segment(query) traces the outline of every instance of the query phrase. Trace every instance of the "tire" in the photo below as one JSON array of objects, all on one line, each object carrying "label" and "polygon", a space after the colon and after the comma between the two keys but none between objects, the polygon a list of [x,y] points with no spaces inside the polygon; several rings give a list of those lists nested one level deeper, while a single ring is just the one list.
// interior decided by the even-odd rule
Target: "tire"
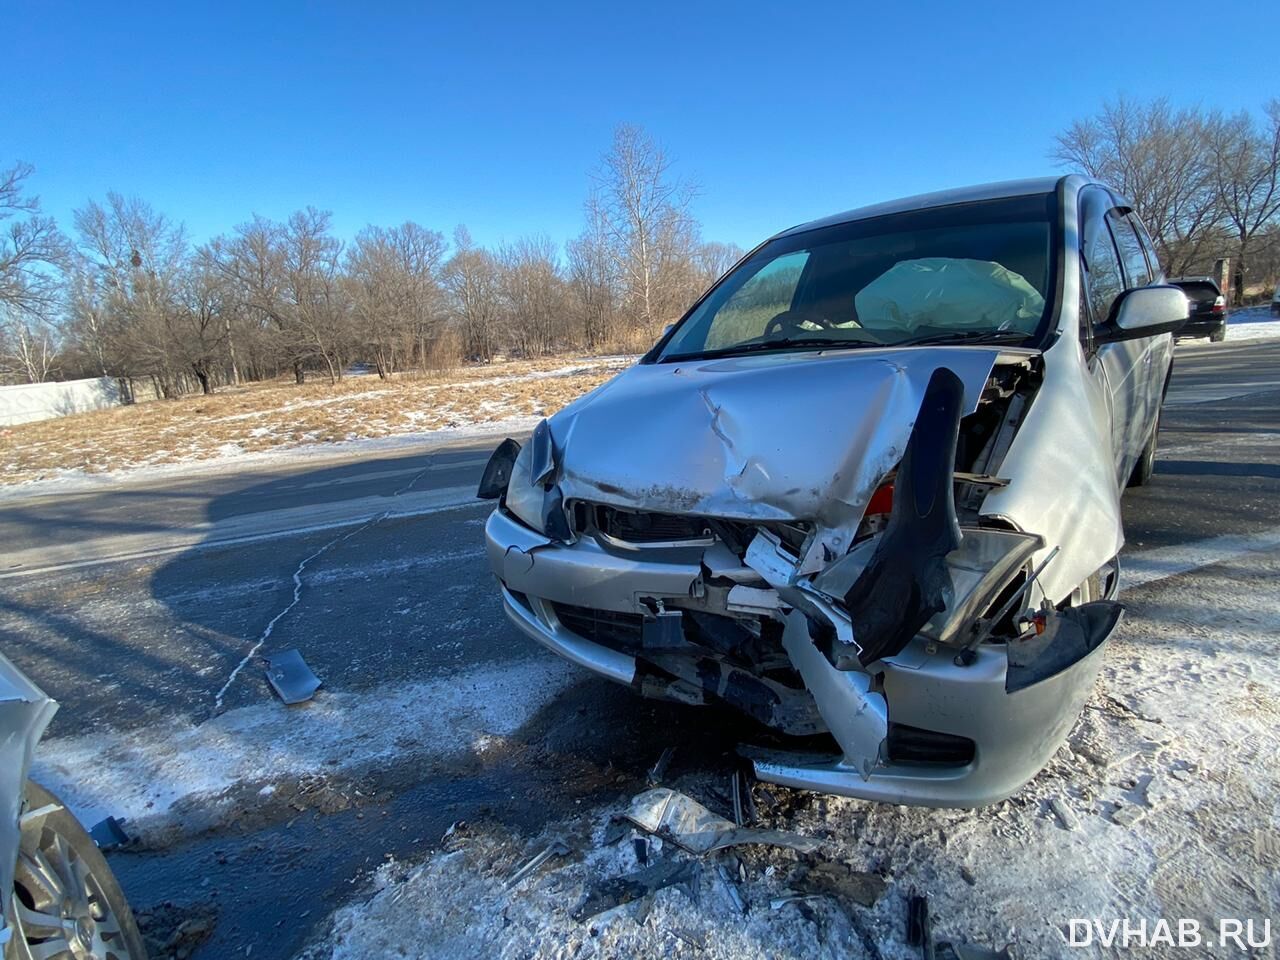
[{"label": "tire", "polygon": [[[14,933],[4,955],[6,960],[29,960],[34,955],[103,960],[146,960],[146,950],[125,896],[102,854],[83,827],[52,793],[28,780],[25,811],[33,811],[54,804],[58,809],[23,825],[13,893]],[[61,943],[65,950],[58,952],[55,945]]]},{"label": "tire", "polygon": [[1146,486],[1153,476],[1158,439],[1160,420],[1160,416],[1158,412],[1156,423],[1149,440],[1133,469],[1127,484],[1130,488]]},{"label": "tire", "polygon": [[1219,343],[1225,341],[1226,337],[1226,327],[1224,326],[1210,334],[1209,339],[1211,343]]}]

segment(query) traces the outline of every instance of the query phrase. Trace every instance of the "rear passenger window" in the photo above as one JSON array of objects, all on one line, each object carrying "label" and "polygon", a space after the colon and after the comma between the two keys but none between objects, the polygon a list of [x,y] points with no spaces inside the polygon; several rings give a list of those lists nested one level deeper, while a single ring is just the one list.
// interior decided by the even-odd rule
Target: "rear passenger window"
[{"label": "rear passenger window", "polygon": [[1114,237],[1124,268],[1127,289],[1148,285],[1151,279],[1147,262],[1137,235],[1126,217],[1110,213],[1106,217]]},{"label": "rear passenger window", "polygon": [[1082,205],[1082,253],[1084,258],[1088,297],[1095,322],[1104,322],[1109,318],[1113,302],[1124,286],[1119,257],[1106,222],[1105,212],[1110,200],[1096,190],[1087,194]]}]

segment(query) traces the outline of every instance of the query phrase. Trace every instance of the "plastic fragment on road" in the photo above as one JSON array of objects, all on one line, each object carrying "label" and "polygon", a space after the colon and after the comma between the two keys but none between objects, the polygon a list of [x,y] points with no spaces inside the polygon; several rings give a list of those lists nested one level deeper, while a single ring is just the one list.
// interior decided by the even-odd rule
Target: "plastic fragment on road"
[{"label": "plastic fragment on road", "polygon": [[906,939],[907,945],[920,947],[923,960],[936,960],[927,897],[913,893],[908,897],[907,906]]},{"label": "plastic fragment on road", "polygon": [[284,703],[290,705],[306,701],[312,698],[322,682],[309,667],[297,649],[289,649],[266,657],[267,664],[266,675],[269,682]]},{"label": "plastic fragment on road", "polygon": [[723,864],[716,864],[716,872],[731,905],[741,914],[745,916],[748,912],[748,906],[736,884]]},{"label": "plastic fragment on road", "polygon": [[701,878],[701,865],[697,861],[668,859],[631,873],[603,880],[589,893],[584,901],[573,914],[575,921],[589,920],[611,909],[648,896],[664,888],[674,886],[682,890],[693,903],[698,904]]},{"label": "plastic fragment on road", "polygon": [[555,839],[546,848],[536,855],[509,877],[504,886],[509,889],[515,886],[522,880],[554,856],[561,857],[570,853],[570,848],[561,840]]},{"label": "plastic fragment on road", "polygon": [[108,816],[90,828],[89,834],[99,849],[104,851],[113,849],[128,843],[131,839],[122,826],[124,822],[112,816]]},{"label": "plastic fragment on road", "polygon": [[780,846],[806,853],[814,852],[821,847],[821,840],[786,831],[738,827],[732,822],[713,813],[704,806],[686,795],[669,788],[655,788],[634,797],[626,814],[627,819],[645,831],[670,840],[682,849],[699,856],[737,844],[758,844]]}]

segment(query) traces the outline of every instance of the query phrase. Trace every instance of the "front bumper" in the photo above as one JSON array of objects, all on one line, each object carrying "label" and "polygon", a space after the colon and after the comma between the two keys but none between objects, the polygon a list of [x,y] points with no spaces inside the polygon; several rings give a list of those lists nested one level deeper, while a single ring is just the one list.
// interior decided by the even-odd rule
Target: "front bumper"
[{"label": "front bumper", "polygon": [[[754,760],[760,779],[801,788],[871,800],[941,807],[974,807],[996,802],[1014,793],[1045,765],[1069,732],[1091,690],[1102,661],[1102,645],[1060,673],[1013,694],[1005,692],[1006,654],[999,644],[983,645],[971,665],[957,666],[953,649],[917,638],[898,655],[879,662],[890,723],[969,739],[975,744],[972,761],[960,766],[885,762],[865,777],[842,760],[798,754],[772,755]],[[625,613],[644,613],[641,597],[694,596],[701,576],[700,565],[619,558],[585,539],[571,545],[554,543],[495,509],[485,525],[489,563],[501,583],[505,613],[524,633],[564,658],[618,682],[636,687],[639,673],[636,658],[569,631],[555,614],[554,603]]]}]

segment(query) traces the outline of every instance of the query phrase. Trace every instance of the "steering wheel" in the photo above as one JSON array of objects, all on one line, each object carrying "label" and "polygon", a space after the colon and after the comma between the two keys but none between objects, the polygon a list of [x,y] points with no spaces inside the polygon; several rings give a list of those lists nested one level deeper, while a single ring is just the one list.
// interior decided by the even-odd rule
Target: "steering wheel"
[{"label": "steering wheel", "polygon": [[762,339],[768,340],[775,334],[783,331],[801,333],[800,325],[809,322],[825,330],[833,329],[835,325],[831,320],[811,308],[800,307],[788,309],[778,314],[768,321],[762,335]]}]

